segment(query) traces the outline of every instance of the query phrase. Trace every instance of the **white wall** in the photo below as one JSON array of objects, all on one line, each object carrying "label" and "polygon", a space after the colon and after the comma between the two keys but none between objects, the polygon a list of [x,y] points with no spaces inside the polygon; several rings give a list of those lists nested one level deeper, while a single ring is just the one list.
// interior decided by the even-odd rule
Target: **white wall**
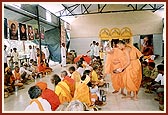
[{"label": "white wall", "polygon": [[99,35],[99,33],[102,28],[106,28],[111,29],[115,27],[119,28],[128,27],[132,30],[133,35],[140,35],[155,34],[162,33],[163,28],[162,24],[163,26],[162,18],[155,14],[149,11],[136,11],[134,12],[117,13],[105,14],[97,14],[91,15],[77,16],[77,19],[73,22],[71,24],[71,38],[83,38],[98,37]]},{"label": "white wall", "polygon": [[[76,39],[71,39],[70,46],[70,50],[75,50],[77,53],[77,55],[84,54],[88,54],[86,53],[89,49],[90,51],[90,43],[92,43],[92,41],[98,41],[99,43],[99,39],[97,38],[78,38]],[[89,53],[88,55],[90,55]]]}]

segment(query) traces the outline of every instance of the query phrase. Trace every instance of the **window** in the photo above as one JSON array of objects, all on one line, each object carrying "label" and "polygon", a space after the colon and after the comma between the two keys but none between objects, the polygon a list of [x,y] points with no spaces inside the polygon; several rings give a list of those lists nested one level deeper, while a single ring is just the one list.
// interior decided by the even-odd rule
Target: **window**
[{"label": "window", "polygon": [[46,11],[46,18],[48,22],[51,22],[51,15],[49,11]]}]

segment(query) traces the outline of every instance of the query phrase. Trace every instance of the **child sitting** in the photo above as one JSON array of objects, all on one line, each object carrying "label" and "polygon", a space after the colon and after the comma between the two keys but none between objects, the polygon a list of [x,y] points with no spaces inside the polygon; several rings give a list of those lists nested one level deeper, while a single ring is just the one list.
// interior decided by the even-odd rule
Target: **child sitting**
[{"label": "child sitting", "polygon": [[99,86],[103,86],[105,82],[104,83],[103,79],[100,78],[97,73],[98,67],[99,66],[94,66],[93,69],[92,73],[91,82],[98,85]]},{"label": "child sitting", "polygon": [[152,93],[151,89],[150,91],[151,83],[155,80],[156,76],[157,78],[158,72],[157,68],[155,68],[155,63],[154,62],[150,62],[148,66],[148,67],[151,72],[150,76],[146,82],[146,88],[145,93]]},{"label": "child sitting", "polygon": [[158,101],[159,101],[159,109],[163,111],[164,109],[164,65],[158,65],[157,67],[159,74],[158,73],[157,77],[153,83],[152,81],[152,85],[151,89],[155,89],[157,94],[157,97],[153,98]]},{"label": "child sitting", "polygon": [[141,82],[142,87],[146,87],[147,84],[145,84],[149,81],[151,73],[151,72],[153,69],[154,67],[155,69],[155,63],[154,62],[150,62],[149,64],[145,61],[142,62],[143,71],[143,75],[142,84]]}]

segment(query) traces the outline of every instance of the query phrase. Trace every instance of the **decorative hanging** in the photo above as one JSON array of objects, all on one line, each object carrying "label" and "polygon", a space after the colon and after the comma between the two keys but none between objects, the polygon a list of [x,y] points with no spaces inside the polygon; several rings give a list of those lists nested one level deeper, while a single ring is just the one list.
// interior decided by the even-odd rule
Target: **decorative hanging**
[{"label": "decorative hanging", "polygon": [[110,40],[111,41],[113,39],[124,39],[128,40],[132,42],[132,33],[130,28],[126,27],[125,27],[121,29],[117,28],[113,28],[110,30],[106,28],[101,29],[99,33],[99,38],[102,40]]},{"label": "decorative hanging", "polygon": [[109,29],[105,28],[104,28],[100,30],[99,34],[99,38],[102,40],[109,40],[110,38],[110,33]]}]

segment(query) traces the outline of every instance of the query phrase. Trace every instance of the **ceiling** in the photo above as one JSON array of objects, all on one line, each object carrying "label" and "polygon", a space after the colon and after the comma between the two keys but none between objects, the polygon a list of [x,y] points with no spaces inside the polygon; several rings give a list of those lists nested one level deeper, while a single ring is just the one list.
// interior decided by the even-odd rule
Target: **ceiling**
[{"label": "ceiling", "polygon": [[164,9],[164,4],[39,4],[42,6],[47,9],[48,9],[56,15],[60,17],[71,16],[81,15],[94,14],[111,13],[123,12],[138,11],[146,11],[146,10],[154,12],[158,10],[160,10]]}]

